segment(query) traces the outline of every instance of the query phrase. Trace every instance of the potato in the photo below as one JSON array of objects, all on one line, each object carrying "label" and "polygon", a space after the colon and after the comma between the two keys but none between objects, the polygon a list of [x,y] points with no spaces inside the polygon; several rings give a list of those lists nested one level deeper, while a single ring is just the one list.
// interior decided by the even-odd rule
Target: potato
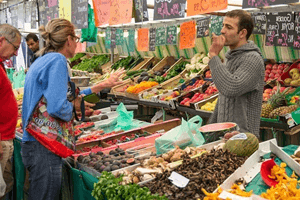
[{"label": "potato", "polygon": [[294,68],[290,70],[289,73],[291,77],[292,77],[294,73],[299,73],[299,69],[295,68]]},{"label": "potato", "polygon": [[239,134],[241,132],[237,131],[231,131],[233,132],[229,132],[224,135],[224,139],[228,140],[229,139],[235,135]]},{"label": "potato", "polygon": [[291,86],[298,86],[298,80],[292,80],[290,83]]},{"label": "potato", "polygon": [[300,78],[300,74],[298,73],[293,73],[292,78],[294,80],[298,80]]},{"label": "potato", "polygon": [[286,78],[284,81],[285,84],[288,85],[289,85],[292,80],[291,78]]}]

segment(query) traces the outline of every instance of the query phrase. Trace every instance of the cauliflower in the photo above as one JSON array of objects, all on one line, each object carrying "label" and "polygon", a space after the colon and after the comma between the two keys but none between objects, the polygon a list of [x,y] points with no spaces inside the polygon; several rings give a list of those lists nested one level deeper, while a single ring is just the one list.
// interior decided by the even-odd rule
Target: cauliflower
[{"label": "cauliflower", "polygon": [[205,57],[202,59],[203,63],[204,64],[208,65],[210,59],[208,58],[210,57]]}]

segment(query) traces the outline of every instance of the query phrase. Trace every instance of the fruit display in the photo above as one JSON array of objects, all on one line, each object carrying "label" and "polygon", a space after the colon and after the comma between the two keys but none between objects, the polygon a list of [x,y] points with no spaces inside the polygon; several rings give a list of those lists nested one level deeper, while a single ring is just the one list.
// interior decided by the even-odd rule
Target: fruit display
[{"label": "fruit display", "polygon": [[289,68],[290,65],[288,64],[277,64],[271,65],[273,64],[268,64],[266,65],[265,76],[264,81],[267,82],[268,82],[275,79],[279,78],[287,68]]},{"label": "fruit display", "polygon": [[188,186],[181,188],[177,187],[168,179],[172,172],[170,171],[166,171],[161,174],[157,174],[155,179],[145,184],[145,186],[149,188],[152,194],[157,193],[161,196],[164,195],[170,200],[187,199],[203,199],[205,196],[201,189],[204,188],[209,192],[212,192],[232,174],[238,168],[245,162],[246,158],[237,156],[227,151],[219,150],[212,150],[211,152],[202,154],[202,155],[191,160],[190,157],[184,157],[182,164],[176,168],[176,172],[190,180],[187,185]]},{"label": "fruit display", "polygon": [[101,151],[99,151],[96,153],[92,152],[88,155],[84,156],[80,155],[77,159],[78,162],[92,168],[101,173],[104,171],[110,172],[116,170],[135,164],[136,164],[137,160],[132,157],[135,157],[131,155],[126,153],[123,149],[119,148],[110,151],[109,154],[106,154]]},{"label": "fruit display", "polygon": [[[267,101],[275,94],[277,90],[277,86],[272,87],[274,88],[266,88],[263,93],[263,101]],[[285,91],[286,87],[280,87],[279,90],[279,92],[283,93],[281,92]],[[291,87],[289,91],[287,91],[287,94],[292,92],[293,89]]]},{"label": "fruit display", "polygon": [[123,135],[118,138],[114,139],[105,140],[106,143],[110,145],[120,144],[126,142],[133,141],[138,138],[143,137],[149,136],[150,134],[146,132],[142,132],[144,133],[135,133],[137,134],[132,133],[131,135]]},{"label": "fruit display", "polygon": [[75,154],[79,154],[87,152],[91,152],[92,149],[97,149],[101,147],[102,146],[94,145],[91,147],[84,147],[76,150],[75,153]]},{"label": "fruit display", "polygon": [[133,86],[129,86],[126,90],[126,92],[136,94],[142,91],[150,88],[154,86],[158,85],[158,83],[153,81],[144,81],[140,83]]},{"label": "fruit display", "polygon": [[192,89],[196,89],[200,87],[206,83],[207,82],[201,79],[198,79],[198,81],[197,79],[193,85],[189,85],[183,89],[183,92],[188,92],[194,90]]},{"label": "fruit display", "polygon": [[86,129],[91,128],[95,126],[94,122],[83,122],[78,125],[74,126],[74,129]]},{"label": "fruit display", "polygon": [[205,105],[201,106],[201,110],[210,111],[214,111],[215,107],[217,103],[218,98],[217,98],[212,102],[207,102]]},{"label": "fruit display", "polygon": [[285,85],[289,86],[293,86],[296,87],[300,86],[300,75],[299,68],[292,68],[294,69],[290,69],[288,73],[289,74],[289,78],[285,78],[283,81]]},{"label": "fruit display", "polygon": [[205,54],[204,54],[196,53],[191,60],[191,64],[187,64],[186,67],[187,72],[189,72],[185,75],[186,77],[187,78],[192,78],[196,76],[206,68],[204,67],[207,67],[209,61],[209,57],[205,56]]},{"label": "fruit display", "polygon": [[[183,99],[180,103],[180,105],[189,106],[190,106],[190,103],[196,103],[203,100],[208,98],[217,93],[219,92],[215,86],[209,86],[205,91],[204,93],[198,92],[194,93],[194,95],[191,93],[189,93],[183,97]],[[189,98],[192,94],[193,96],[190,98]]]},{"label": "fruit display", "polygon": [[103,65],[109,62],[110,60],[110,59],[109,55],[96,55],[91,58],[87,58],[83,60],[79,64],[74,66],[73,69],[84,71],[91,72],[93,72]]},{"label": "fruit display", "polygon": [[211,73],[211,71],[209,70],[205,72],[205,76],[203,77],[208,78],[212,78]]},{"label": "fruit display", "polygon": [[163,95],[160,99],[162,101],[169,101],[174,98],[178,97],[180,94],[180,92],[178,91],[173,91],[172,93],[167,95]]},{"label": "fruit display", "polygon": [[230,138],[231,139],[227,141],[224,146],[223,149],[235,154],[238,156],[240,156],[245,157],[250,156],[257,150],[259,146],[259,142],[257,138],[254,134],[248,133],[240,133],[236,135]]},{"label": "fruit display", "polygon": [[166,89],[157,89],[149,91],[148,91],[144,93],[143,92],[142,99],[149,100],[154,96],[160,95],[166,93],[167,93],[170,91]]},{"label": "fruit display", "polygon": [[236,131],[238,128],[237,124],[229,122],[225,123],[216,123],[205,125],[199,128],[199,130],[203,135],[205,138],[205,139],[207,142],[214,141],[225,135],[225,134],[229,132]]}]

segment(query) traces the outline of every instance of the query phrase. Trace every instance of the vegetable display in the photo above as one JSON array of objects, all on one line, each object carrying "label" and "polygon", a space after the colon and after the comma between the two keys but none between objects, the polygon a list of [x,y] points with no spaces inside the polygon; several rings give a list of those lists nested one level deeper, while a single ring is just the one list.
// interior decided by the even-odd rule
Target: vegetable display
[{"label": "vegetable display", "polygon": [[69,59],[70,62],[76,61],[76,60],[81,58],[87,54],[84,53],[77,53],[74,57]]},{"label": "vegetable display", "polygon": [[209,60],[209,58],[203,54],[198,53],[194,55],[194,56],[191,60],[191,64],[188,64],[187,63],[186,68],[188,72],[186,75],[186,78],[192,78],[196,76],[197,76],[198,73],[204,70],[205,67],[208,66]]},{"label": "vegetable display", "polygon": [[134,86],[129,86],[126,91],[129,93],[133,93],[136,94],[142,91],[150,88],[154,86],[158,85],[158,83],[153,81],[145,81],[141,82],[141,83]]},{"label": "vegetable display", "polygon": [[77,65],[72,68],[74,69],[81,70],[83,71],[94,72],[96,68],[107,63],[110,59],[108,55],[96,55],[89,59],[85,59],[80,63]]},{"label": "vegetable display", "polygon": [[116,70],[120,68],[126,68],[124,69],[129,70],[136,66],[144,60],[144,59],[140,57],[140,56],[135,59],[135,58],[131,56],[127,56],[129,57],[123,58],[119,60],[115,63],[113,64],[111,68],[112,70]]}]

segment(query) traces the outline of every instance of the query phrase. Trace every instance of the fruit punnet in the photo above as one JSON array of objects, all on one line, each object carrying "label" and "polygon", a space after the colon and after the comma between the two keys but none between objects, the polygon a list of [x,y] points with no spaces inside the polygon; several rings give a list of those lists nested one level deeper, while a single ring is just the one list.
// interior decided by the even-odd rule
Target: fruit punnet
[{"label": "fruit punnet", "polygon": [[227,150],[232,153],[236,154],[238,156],[242,156],[244,157],[252,155],[259,147],[259,141],[255,135],[251,133],[241,133],[239,134],[234,136],[228,140],[225,144],[223,148],[223,150]]}]

